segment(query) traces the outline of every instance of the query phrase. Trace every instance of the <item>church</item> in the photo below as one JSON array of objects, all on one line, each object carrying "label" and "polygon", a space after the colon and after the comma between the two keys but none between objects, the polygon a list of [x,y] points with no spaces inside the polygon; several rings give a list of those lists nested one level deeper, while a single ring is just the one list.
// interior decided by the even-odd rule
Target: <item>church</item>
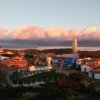
[{"label": "church", "polygon": [[69,54],[65,53],[67,54],[57,55],[58,61],[61,65],[59,66],[64,66],[62,67],[66,68],[70,67],[68,68],[74,68],[75,70],[76,66],[76,63],[79,56],[78,55],[77,41],[76,35],[74,35],[73,38],[72,44],[72,48],[73,52],[70,54]]}]

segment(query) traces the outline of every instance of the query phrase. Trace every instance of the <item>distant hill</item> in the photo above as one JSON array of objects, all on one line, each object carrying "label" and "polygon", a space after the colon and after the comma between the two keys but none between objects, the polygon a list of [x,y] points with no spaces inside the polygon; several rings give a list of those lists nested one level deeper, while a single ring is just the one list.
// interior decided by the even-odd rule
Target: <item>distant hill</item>
[{"label": "distant hill", "polygon": [[[65,53],[71,54],[72,53],[72,49],[70,48],[64,49],[66,48],[61,48],[63,49],[48,49],[40,51],[40,52],[45,53],[49,53],[62,54],[67,54]],[[100,50],[98,51],[78,51],[80,57],[91,57],[100,58]]]},{"label": "distant hill", "polygon": [[[32,49],[20,50],[23,51],[26,53],[35,54],[46,53],[44,54],[48,53],[61,54],[71,54],[72,52],[72,48],[62,48],[58,49],[46,49],[42,50]],[[100,50],[96,51],[78,51],[80,57],[91,57],[100,58]],[[8,50],[8,49],[7,48],[7,50]],[[10,49],[10,51],[11,51],[11,50]],[[12,51],[13,51],[13,50],[12,49]]]},{"label": "distant hill", "polygon": [[89,57],[100,58],[100,50],[98,51],[79,51],[80,58],[81,57]]},{"label": "distant hill", "polygon": [[60,49],[48,49],[42,50],[39,52],[45,53],[49,53],[62,54],[67,54],[65,53],[71,54],[72,53],[72,49],[70,48],[64,49],[66,48],[62,48]]}]

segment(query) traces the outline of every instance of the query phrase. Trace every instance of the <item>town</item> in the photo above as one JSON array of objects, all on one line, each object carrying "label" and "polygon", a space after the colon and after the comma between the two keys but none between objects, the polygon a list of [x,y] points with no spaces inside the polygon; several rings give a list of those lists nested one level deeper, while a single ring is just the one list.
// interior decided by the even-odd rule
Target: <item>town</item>
[{"label": "town", "polygon": [[[76,35],[74,37],[73,35],[72,45],[72,49],[70,49],[70,52],[66,52],[69,50],[63,51],[65,50],[60,50],[60,54],[59,52],[58,54],[56,49],[56,53],[50,52],[38,52],[40,51],[35,49],[23,50],[13,50],[5,49],[0,51],[0,87],[8,89],[8,86],[10,89],[14,89],[19,88],[19,89],[24,88],[36,88],[39,90],[44,87],[48,86],[51,84],[57,85],[53,87],[55,87],[59,89],[59,87],[62,88],[61,91],[63,88],[70,89],[86,89],[86,91],[90,91],[90,95],[95,92],[96,95],[99,95],[100,91],[100,57],[96,57],[86,56],[87,55],[81,56],[78,52],[78,47]],[[87,98],[87,93],[85,97],[84,95],[84,98]],[[78,99],[81,97],[77,96]],[[72,92],[71,94],[74,96],[74,95]],[[96,97],[99,98],[99,96]]]}]

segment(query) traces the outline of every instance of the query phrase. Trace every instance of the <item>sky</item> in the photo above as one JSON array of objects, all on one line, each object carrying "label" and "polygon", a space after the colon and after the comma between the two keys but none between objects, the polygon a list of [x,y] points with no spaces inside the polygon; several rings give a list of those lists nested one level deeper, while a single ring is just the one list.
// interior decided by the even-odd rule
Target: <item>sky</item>
[{"label": "sky", "polygon": [[[0,37],[1,45],[5,45],[9,47],[10,45],[17,45],[17,47],[19,43],[23,43],[28,45],[25,46],[31,45],[29,44],[35,45],[39,43],[40,46],[40,44],[42,45],[47,44],[45,45],[55,45],[57,44],[64,45],[62,44],[63,42],[65,46],[65,41],[71,41],[74,33],[78,35],[77,36],[81,44],[79,45],[84,46],[82,45],[87,46],[87,45],[86,41],[90,41],[88,44],[88,45],[93,46],[100,46],[98,42],[100,42],[100,20],[99,22],[100,16],[100,0],[0,0]],[[13,44],[10,42],[7,45],[8,41],[12,41],[14,41]],[[27,40],[28,42],[26,43],[25,41]],[[32,41],[35,41],[33,44]],[[21,41],[23,40],[24,42]],[[51,44],[50,43],[51,40]]]}]

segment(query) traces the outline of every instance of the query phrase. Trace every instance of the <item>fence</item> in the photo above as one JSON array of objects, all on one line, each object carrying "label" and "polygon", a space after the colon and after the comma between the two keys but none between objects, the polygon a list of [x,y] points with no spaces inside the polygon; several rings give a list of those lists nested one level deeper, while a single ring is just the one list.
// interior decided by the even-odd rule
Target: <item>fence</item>
[{"label": "fence", "polygon": [[[37,80],[34,82],[31,81],[31,79],[29,83],[25,83],[24,80],[21,85],[17,80],[17,83],[15,85],[12,81],[12,84],[9,86],[14,87],[41,87],[41,85],[48,83],[46,81],[42,81],[42,78],[41,81],[37,81]],[[53,76],[51,80],[48,81],[51,83],[55,82],[56,80],[53,79]],[[58,78],[58,82],[60,80],[59,76]]]},{"label": "fence", "polygon": [[26,87],[40,87],[41,84],[45,84],[47,83],[43,81],[37,82],[31,82],[30,80],[30,83],[24,83],[24,82],[21,84],[20,85],[17,81],[17,84],[14,84],[12,83],[11,87],[23,87],[21,86]]}]

